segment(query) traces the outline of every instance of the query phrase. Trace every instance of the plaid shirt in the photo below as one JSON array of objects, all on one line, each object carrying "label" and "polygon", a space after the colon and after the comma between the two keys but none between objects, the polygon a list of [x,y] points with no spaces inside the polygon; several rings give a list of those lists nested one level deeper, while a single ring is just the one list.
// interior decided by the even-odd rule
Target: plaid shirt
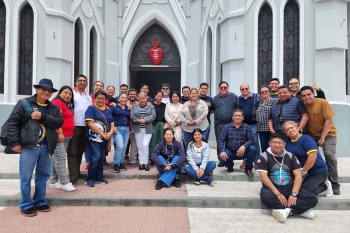
[{"label": "plaid shirt", "polygon": [[238,128],[235,127],[233,123],[230,123],[225,125],[221,132],[220,137],[218,143],[219,149],[219,153],[223,152],[225,148],[229,149],[231,151],[237,151],[242,145],[246,148],[254,144],[255,141],[253,136],[252,131],[250,126],[244,123]]},{"label": "plaid shirt", "polygon": [[271,106],[276,102],[279,100],[275,98],[272,98],[268,99],[265,104],[262,99],[260,102],[258,108],[256,111],[257,129],[259,131],[269,131],[268,123],[269,119]]}]

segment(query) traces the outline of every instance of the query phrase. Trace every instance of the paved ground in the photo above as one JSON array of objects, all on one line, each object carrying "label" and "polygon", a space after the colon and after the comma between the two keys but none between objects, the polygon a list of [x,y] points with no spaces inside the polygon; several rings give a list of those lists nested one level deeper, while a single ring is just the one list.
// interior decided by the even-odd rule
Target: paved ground
[{"label": "paved ground", "polygon": [[[54,206],[51,212],[45,213],[38,213],[38,217],[28,218],[21,215],[18,207],[13,206],[7,207],[0,207],[0,232],[77,232],[81,233],[86,232],[174,232],[178,233],[187,232],[197,233],[210,232],[299,232],[325,232],[329,231],[342,233],[349,232],[350,226],[350,209],[344,210],[314,210],[317,217],[313,220],[301,218],[290,218],[283,224],[278,223],[271,215],[270,210],[257,208],[193,208],[170,206],[166,207],[118,206]],[[75,192],[70,193],[54,189],[47,189],[47,198],[53,198],[62,197],[66,198],[87,197],[97,198],[96,204],[100,198],[135,198],[135,203],[137,198],[157,198],[161,197],[172,199],[184,200],[193,198],[214,199],[226,198],[226,200],[243,197],[249,199],[258,199],[261,185],[257,173],[253,179],[247,179],[242,170],[237,167],[241,162],[237,161],[235,165],[235,172],[228,174],[224,168],[217,168],[214,172],[216,183],[213,188],[203,184],[199,186],[194,185],[192,180],[186,179],[182,180],[182,187],[178,189],[174,187],[166,188],[156,191],[154,187],[157,173],[154,167],[148,173],[128,166],[128,170],[117,175],[113,173],[111,165],[105,168],[105,174],[111,182],[107,185],[98,185],[94,188],[86,187],[81,179]],[[0,154],[0,177],[8,177],[8,179],[0,179],[0,198],[10,196],[19,199],[18,161],[18,155],[10,155]],[[350,157],[338,158],[339,175],[343,182],[341,187],[342,195],[333,197],[332,201],[343,201],[350,200],[350,177],[347,173],[350,169]],[[211,159],[216,161],[215,150],[211,150]],[[112,161],[112,154],[107,159]],[[323,196],[319,200],[327,200]],[[86,166],[83,162],[82,169]]]}]

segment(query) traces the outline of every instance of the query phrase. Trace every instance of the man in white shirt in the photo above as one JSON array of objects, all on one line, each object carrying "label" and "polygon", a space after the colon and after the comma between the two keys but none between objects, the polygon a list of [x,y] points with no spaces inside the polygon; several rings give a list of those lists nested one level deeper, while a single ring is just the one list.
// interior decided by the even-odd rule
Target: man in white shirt
[{"label": "man in white shirt", "polygon": [[166,104],[171,103],[172,101],[169,96],[171,87],[170,86],[168,83],[163,83],[161,89],[162,94],[163,92],[163,97],[162,102]]}]

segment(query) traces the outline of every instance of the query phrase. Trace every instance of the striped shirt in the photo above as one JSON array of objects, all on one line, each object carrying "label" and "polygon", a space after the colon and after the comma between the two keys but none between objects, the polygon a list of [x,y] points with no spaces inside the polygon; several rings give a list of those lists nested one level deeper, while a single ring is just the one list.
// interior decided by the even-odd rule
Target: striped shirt
[{"label": "striped shirt", "polygon": [[[142,107],[140,104],[139,116],[140,114],[140,119],[144,119],[146,116],[146,109],[144,108],[148,105]],[[143,128],[144,129],[145,128],[145,124],[139,124],[140,128],[142,129]]]}]

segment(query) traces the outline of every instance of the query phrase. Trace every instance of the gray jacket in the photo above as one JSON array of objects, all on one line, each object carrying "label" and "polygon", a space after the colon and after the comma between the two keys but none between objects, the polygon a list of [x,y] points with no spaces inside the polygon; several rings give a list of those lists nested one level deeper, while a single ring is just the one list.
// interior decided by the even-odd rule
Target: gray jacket
[{"label": "gray jacket", "polygon": [[[144,119],[146,122],[146,126],[145,128],[146,134],[151,134],[154,132],[154,128],[152,123],[156,117],[156,113],[153,105],[149,103],[148,102],[146,108],[145,106],[146,111],[146,115]],[[139,120],[141,119],[139,113],[140,107],[139,103],[132,106],[131,113],[130,117],[133,123],[132,126],[132,133],[139,133],[140,131]]]},{"label": "gray jacket", "polygon": [[196,171],[201,168],[202,168],[204,171],[209,160],[210,152],[208,144],[206,142],[202,141],[202,149],[201,154],[202,158],[202,162],[200,166],[201,167],[198,167],[195,161],[196,155],[196,147],[193,141],[191,142],[190,142],[187,148],[186,157],[187,161],[187,165],[185,166],[190,166]]}]

